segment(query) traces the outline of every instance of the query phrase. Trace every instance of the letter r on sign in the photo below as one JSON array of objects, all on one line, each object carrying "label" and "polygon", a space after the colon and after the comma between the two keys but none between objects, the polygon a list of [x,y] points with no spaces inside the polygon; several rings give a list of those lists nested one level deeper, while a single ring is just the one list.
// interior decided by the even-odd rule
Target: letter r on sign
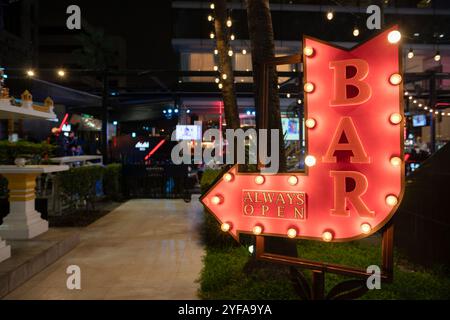
[{"label": "letter r on sign", "polygon": [[[351,202],[353,206],[361,217],[374,217],[374,212],[370,210],[360,197],[365,194],[367,190],[368,184],[367,178],[361,173],[354,171],[330,171],[330,175],[334,180],[334,208],[330,212],[335,215],[348,216],[350,213],[347,207],[347,199]],[[350,182],[353,182],[353,188],[350,188]]]}]

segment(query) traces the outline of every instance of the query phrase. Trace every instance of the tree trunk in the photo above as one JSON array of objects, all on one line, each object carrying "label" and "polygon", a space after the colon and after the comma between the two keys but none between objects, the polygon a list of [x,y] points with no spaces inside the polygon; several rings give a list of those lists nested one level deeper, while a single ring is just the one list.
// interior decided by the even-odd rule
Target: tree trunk
[{"label": "tree trunk", "polygon": [[[219,58],[219,74],[220,82],[223,84],[222,91],[224,106],[225,118],[228,129],[236,129],[240,128],[240,123],[237,102],[234,84],[234,77],[231,57],[228,55],[228,51],[232,48],[229,45],[229,41],[226,23],[228,17],[227,12],[227,4],[226,0],[214,0],[215,10],[215,20],[214,22],[217,47]],[[226,79],[221,78],[226,73]]]},{"label": "tree trunk", "polygon": [[[255,103],[257,114],[261,114],[261,90],[264,89],[260,86],[262,79],[261,66],[264,61],[271,59],[275,57],[275,51],[274,38],[271,15],[269,5],[269,0],[246,0],[247,8],[248,26],[251,43],[253,71],[253,76]],[[268,129],[279,129],[279,150],[280,160],[279,167],[282,172],[286,170],[284,148],[284,143],[281,124],[280,105],[278,87],[278,78],[276,68],[273,67],[268,70],[268,98],[268,124],[259,124],[259,129],[267,128]],[[267,237],[265,244],[265,250],[269,252],[297,257],[296,242],[297,241],[283,238]]]},{"label": "tree trunk", "polygon": [[[251,43],[254,85],[255,103],[257,114],[261,114],[261,109],[262,105],[260,100],[262,87],[260,85],[262,79],[261,68],[263,62],[275,57],[274,35],[273,31],[271,15],[269,5],[269,0],[247,0],[247,6],[248,26]],[[260,125],[261,130],[265,125],[267,129],[279,129],[279,153],[280,157],[279,170],[282,172],[286,171],[286,164],[284,150],[284,141],[282,131],[278,85],[278,79],[277,72],[275,67],[269,67],[267,72],[268,80],[268,108],[268,124]]]}]

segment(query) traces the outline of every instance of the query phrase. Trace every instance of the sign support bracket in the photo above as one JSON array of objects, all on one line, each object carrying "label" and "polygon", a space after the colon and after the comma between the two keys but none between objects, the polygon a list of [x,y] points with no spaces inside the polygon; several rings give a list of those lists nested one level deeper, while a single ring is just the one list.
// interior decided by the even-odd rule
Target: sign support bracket
[{"label": "sign support bracket", "polygon": [[[365,287],[367,278],[373,275],[365,270],[343,265],[325,263],[321,262],[269,253],[264,251],[264,236],[256,236],[256,258],[259,260],[287,265],[311,270],[312,272],[312,278],[311,297],[314,301],[329,298],[325,296],[325,272],[353,277],[364,280]],[[380,277],[382,282],[391,283],[393,279],[393,243],[394,227],[392,222],[389,222],[384,228],[382,232],[382,264]],[[357,298],[363,294],[368,290],[364,290],[361,295],[351,296],[351,298]],[[338,291],[336,294],[343,293]]]}]

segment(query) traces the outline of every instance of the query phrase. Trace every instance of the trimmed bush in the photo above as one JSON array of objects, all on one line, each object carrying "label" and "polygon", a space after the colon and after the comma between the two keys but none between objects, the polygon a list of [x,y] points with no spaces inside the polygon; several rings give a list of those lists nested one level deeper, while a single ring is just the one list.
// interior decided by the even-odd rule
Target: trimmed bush
[{"label": "trimmed bush", "polygon": [[[201,229],[201,233],[202,239],[205,245],[209,247],[214,247],[219,248],[235,246],[238,244],[228,233],[225,233],[220,230],[220,225],[214,216],[205,210],[204,215],[204,221]],[[201,189],[203,195],[221,174],[223,172],[220,170],[207,169],[203,174],[200,184],[201,184]]]},{"label": "trimmed bush", "polygon": [[108,165],[104,167],[103,182],[103,190],[105,195],[112,199],[116,200],[122,198],[122,190],[121,186],[122,176],[122,165],[117,163],[113,163]]},{"label": "trimmed bush", "polygon": [[86,210],[90,204],[93,210],[94,206],[94,201],[96,198],[96,185],[97,181],[101,180],[103,176],[104,168],[100,166],[94,165],[92,166],[87,166],[72,168],[68,171],[62,172],[60,176],[61,187],[62,191],[67,197],[72,206],[78,207],[80,203],[84,204]]},{"label": "trimmed bush", "polygon": [[44,159],[48,158],[56,147],[45,142],[39,143],[34,143],[22,140],[14,143],[10,142],[7,140],[2,140],[0,143],[0,164],[7,164],[9,165],[14,164],[14,160],[18,157],[22,157],[28,159],[30,164],[38,164]]}]

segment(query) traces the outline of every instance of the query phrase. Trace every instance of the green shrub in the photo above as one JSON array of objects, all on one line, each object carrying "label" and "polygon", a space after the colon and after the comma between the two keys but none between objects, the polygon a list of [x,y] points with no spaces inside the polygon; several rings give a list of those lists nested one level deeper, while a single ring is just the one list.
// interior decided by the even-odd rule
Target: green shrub
[{"label": "green shrub", "polygon": [[50,157],[55,147],[47,142],[38,143],[34,143],[22,140],[14,143],[7,141],[9,140],[4,140],[0,142],[0,164],[14,164],[14,160],[18,157],[22,157],[28,159],[30,164],[38,164],[44,159]]},{"label": "green shrub", "polygon": [[[205,245],[209,247],[227,247],[237,245],[237,242],[227,233],[222,232],[220,229],[220,225],[216,218],[205,209],[203,225],[202,224],[201,233],[202,239]],[[222,170],[217,170],[207,169],[203,174],[200,184],[201,184],[201,189],[203,195],[208,189],[222,173]]]},{"label": "green shrub", "polygon": [[80,202],[84,203],[86,210],[90,204],[93,209],[94,207],[94,201],[96,198],[96,182],[102,179],[104,170],[101,166],[94,165],[92,166],[88,166],[72,168],[69,170],[61,173],[60,178],[62,191],[67,197],[69,201],[72,205],[78,206]]},{"label": "green shrub", "polygon": [[203,174],[200,182],[201,190],[202,194],[206,192],[208,189],[218,177],[221,174],[222,170],[206,169]]},{"label": "green shrub", "polygon": [[122,195],[121,183],[122,179],[122,164],[113,163],[108,165],[104,167],[103,184],[103,190],[105,195],[113,199],[121,199]]}]

